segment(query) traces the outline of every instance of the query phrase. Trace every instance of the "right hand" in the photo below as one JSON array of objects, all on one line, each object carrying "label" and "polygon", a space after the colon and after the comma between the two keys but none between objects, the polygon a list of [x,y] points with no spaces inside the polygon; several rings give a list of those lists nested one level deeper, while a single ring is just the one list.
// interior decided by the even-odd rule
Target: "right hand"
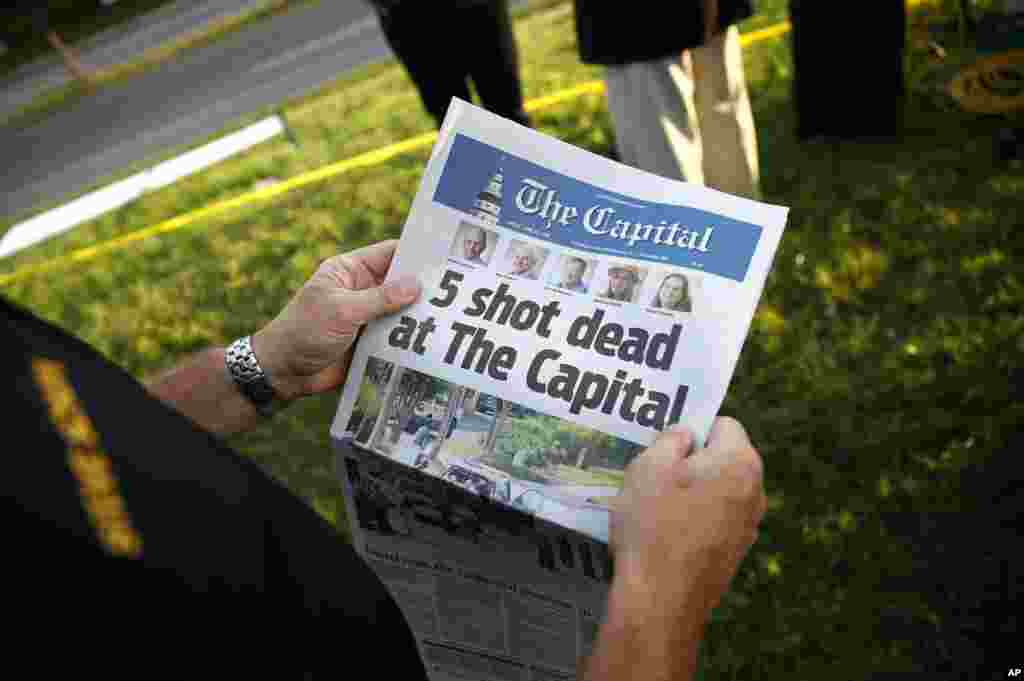
[{"label": "right hand", "polygon": [[762,462],[739,421],[726,417],[715,419],[706,448],[693,451],[691,434],[684,431],[667,432],[628,466],[622,493],[615,500],[611,526],[611,547],[615,557],[616,582],[625,584],[631,600],[639,597],[641,607],[656,608],[667,615],[684,607],[692,618],[695,606],[705,618],[720,599],[745,555],[757,537],[757,528],[766,508]]}]

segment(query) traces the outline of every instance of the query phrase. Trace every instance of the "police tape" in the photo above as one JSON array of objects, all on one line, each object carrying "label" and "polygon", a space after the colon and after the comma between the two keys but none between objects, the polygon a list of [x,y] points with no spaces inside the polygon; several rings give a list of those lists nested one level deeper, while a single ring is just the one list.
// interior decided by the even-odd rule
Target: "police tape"
[{"label": "police tape", "polygon": [[[0,286],[8,285],[64,266],[87,261],[119,249],[138,241],[179,230],[206,219],[255,203],[272,199],[297,189],[329,179],[357,169],[379,165],[397,156],[431,146],[437,138],[437,132],[429,132],[306,172],[284,181],[244,193],[183,214],[156,224],[40,263],[27,265],[0,276]],[[583,96],[604,94],[605,88],[603,81],[589,81],[552,94],[530,100],[524,106],[527,112],[539,111]],[[791,30],[790,21],[784,21],[764,28],[742,34],[740,40],[742,47],[782,35]],[[910,0],[909,4],[915,4],[921,0]]]},{"label": "police tape", "polygon": [[69,264],[83,262],[141,240],[182,229],[195,223],[250,204],[271,199],[294,190],[356,169],[378,165],[396,156],[431,145],[437,136],[437,132],[430,132],[304,173],[279,183],[247,192],[239,195],[172,218],[151,226],[36,264],[25,266],[5,275],[0,275],[0,286],[10,284]]}]

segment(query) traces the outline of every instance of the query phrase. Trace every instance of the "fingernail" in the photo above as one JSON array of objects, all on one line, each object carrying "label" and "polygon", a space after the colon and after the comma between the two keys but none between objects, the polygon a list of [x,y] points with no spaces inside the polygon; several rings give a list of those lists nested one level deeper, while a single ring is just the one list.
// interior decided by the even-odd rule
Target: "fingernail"
[{"label": "fingernail", "polygon": [[688,426],[680,423],[676,423],[667,428],[665,432],[684,436],[685,445],[682,451],[678,453],[679,458],[686,458],[692,454],[693,450],[693,446],[694,439],[692,431]]},{"label": "fingernail", "polygon": [[694,435],[692,429],[685,425],[677,423],[668,428],[666,432],[672,433],[685,436],[686,440],[691,443],[694,441]]},{"label": "fingernail", "polygon": [[402,300],[411,300],[417,297],[420,291],[420,284],[416,276],[412,274],[407,274],[398,277],[394,280],[386,284],[396,296]]}]

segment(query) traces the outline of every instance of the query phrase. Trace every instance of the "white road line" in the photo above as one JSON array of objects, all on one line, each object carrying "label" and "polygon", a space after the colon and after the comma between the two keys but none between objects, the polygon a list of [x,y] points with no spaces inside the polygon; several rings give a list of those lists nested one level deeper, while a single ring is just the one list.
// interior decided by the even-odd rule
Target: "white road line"
[{"label": "white road line", "polygon": [[166,186],[181,178],[214,164],[281,133],[285,127],[277,115],[259,122],[108,186],[88,194],[59,207],[17,224],[8,231],[0,242],[0,258],[56,235],[69,230],[75,226],[134,200],[147,191]]},{"label": "white road line", "polygon": [[336,43],[355,36],[364,31],[377,25],[375,15],[368,15],[331,34],[307,42],[302,45],[287,51],[270,60],[261,63],[250,69],[250,72],[261,72],[274,69],[294,61]]}]

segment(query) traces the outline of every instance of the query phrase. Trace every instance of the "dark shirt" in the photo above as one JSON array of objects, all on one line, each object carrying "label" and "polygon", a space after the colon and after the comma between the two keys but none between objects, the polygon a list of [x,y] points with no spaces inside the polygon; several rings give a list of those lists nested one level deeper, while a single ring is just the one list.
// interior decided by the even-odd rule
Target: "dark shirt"
[{"label": "dark shirt", "polygon": [[[702,45],[704,36],[704,3],[700,0],[665,2],[661,0],[635,0],[627,4],[600,0],[574,0],[575,22],[579,55],[584,63],[619,65],[672,57],[678,58],[683,51]],[[720,31],[752,15],[753,9],[751,0],[718,0],[718,27]]]},{"label": "dark shirt", "polygon": [[176,673],[175,678],[204,674],[211,664],[287,666],[289,670],[325,668],[337,677],[370,663],[385,678],[426,679],[412,633],[387,589],[354,550],[318,514],[255,465],[157,399],[128,374],[79,341],[0,298],[1,364],[6,387],[3,402],[4,473],[0,476],[0,502],[4,531],[3,570],[9,628],[4,647],[17,651],[21,642],[39,644],[72,662],[78,671],[94,665],[109,678],[142,678],[203,660],[202,672]]}]

